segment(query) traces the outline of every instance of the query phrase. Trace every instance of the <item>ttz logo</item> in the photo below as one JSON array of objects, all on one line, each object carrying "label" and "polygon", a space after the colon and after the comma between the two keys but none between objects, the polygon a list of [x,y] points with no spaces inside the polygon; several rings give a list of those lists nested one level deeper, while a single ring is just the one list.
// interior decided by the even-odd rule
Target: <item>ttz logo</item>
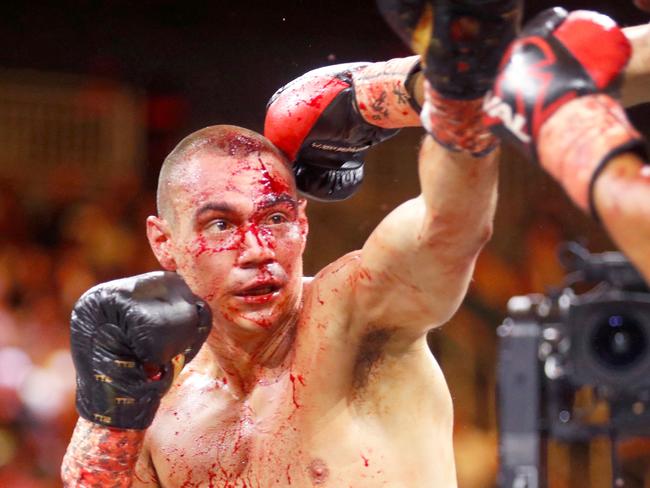
[{"label": "ttz logo", "polygon": [[531,137],[524,130],[526,123],[525,117],[519,113],[513,112],[511,106],[505,102],[498,96],[488,94],[484,100],[483,109],[490,117],[499,119],[508,130],[518,139],[525,144],[530,143]]}]

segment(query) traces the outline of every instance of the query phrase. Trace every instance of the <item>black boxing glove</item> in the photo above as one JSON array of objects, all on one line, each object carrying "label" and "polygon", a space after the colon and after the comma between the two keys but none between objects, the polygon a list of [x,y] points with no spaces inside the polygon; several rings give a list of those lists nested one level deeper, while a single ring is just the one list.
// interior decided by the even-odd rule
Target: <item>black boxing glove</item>
[{"label": "black boxing glove", "polygon": [[423,72],[434,90],[444,98],[458,100],[472,100],[482,97],[491,87],[504,51],[516,35],[521,17],[522,0],[376,0],[381,13],[392,28],[411,49],[422,56]]},{"label": "black boxing glove", "polygon": [[[341,200],[353,195],[363,180],[365,155],[369,148],[395,135],[402,125],[417,125],[417,107],[410,91],[409,77],[418,69],[417,58],[408,58],[384,63],[355,63],[331,66],[311,71],[281,88],[272,97],[267,106],[264,135],[286,154],[293,164],[298,189],[303,193],[318,200]],[[400,87],[394,91],[388,87]]]},{"label": "black boxing glove", "polygon": [[209,334],[212,323],[212,316],[208,305],[192,293],[180,276],[172,272],[153,272],[100,284],[90,289],[76,302],[71,319],[71,351],[77,375],[76,407],[80,416],[97,424],[122,429],[145,429],[151,424],[162,397],[173,381],[174,371],[194,357]]},{"label": "black boxing glove", "polygon": [[425,101],[421,115],[422,124],[437,142],[449,150],[467,152],[475,156],[484,156],[496,148],[499,142],[486,128],[482,120],[482,98],[491,87],[504,51],[517,32],[521,16],[522,0],[377,0],[378,7],[387,22],[408,46],[421,57],[425,77],[424,90]]},{"label": "black boxing glove", "polygon": [[304,194],[316,200],[323,201],[338,201],[343,200],[351,196],[356,192],[364,177],[364,162],[357,160],[343,161],[341,167],[331,168],[308,163],[303,161],[295,163],[293,167],[297,188]]}]

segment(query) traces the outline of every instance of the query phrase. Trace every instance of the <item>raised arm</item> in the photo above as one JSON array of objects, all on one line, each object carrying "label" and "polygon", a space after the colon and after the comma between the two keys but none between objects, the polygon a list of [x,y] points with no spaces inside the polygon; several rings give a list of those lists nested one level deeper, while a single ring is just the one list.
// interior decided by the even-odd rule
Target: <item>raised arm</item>
[{"label": "raised arm", "polygon": [[[403,332],[403,337],[422,337],[427,330],[446,321],[458,307],[466,291],[477,255],[490,236],[496,200],[497,164],[497,141],[482,124],[482,98],[490,86],[503,50],[513,36],[519,15],[519,2],[495,0],[478,8],[469,0],[465,2],[419,2],[419,10],[410,2],[379,2],[383,13],[391,24],[425,62],[421,67],[417,65],[417,57],[363,65],[333,67],[305,75],[279,91],[269,104],[265,134],[300,167],[319,159],[317,165],[345,169],[343,162],[363,158],[357,152],[380,140],[366,135],[422,123],[429,133],[423,142],[419,157],[420,196],[402,205],[385,218],[364,245],[354,281],[358,326],[391,327]],[[297,140],[287,128],[297,121],[312,120]],[[311,100],[319,100],[318,119],[304,116],[315,105]],[[344,95],[330,93],[343,77],[347,83],[340,90]],[[405,17],[412,19],[418,30],[400,22]],[[435,4],[435,29],[429,15]],[[415,43],[428,31],[423,44]],[[341,68],[347,68],[347,76],[341,76]],[[385,164],[400,164],[399,160]]]},{"label": "raised arm", "polygon": [[367,316],[362,320],[380,327],[390,327],[402,331],[407,338],[417,339],[431,328],[445,323],[457,309],[464,297],[472,275],[475,261],[482,247],[490,239],[497,194],[497,151],[482,157],[475,157],[465,152],[452,152],[442,146],[430,136],[426,136],[420,150],[418,163],[421,193],[418,197],[403,204],[388,215],[373,232],[363,247],[356,294],[360,308]]},{"label": "raised arm", "polygon": [[[457,309],[466,293],[478,254],[491,235],[496,202],[498,159],[497,142],[484,125],[482,119],[482,98],[490,85],[503,50],[514,35],[520,13],[520,3],[511,1],[493,1],[478,8],[470,1],[453,4],[422,1],[418,12],[405,2],[379,2],[389,23],[422,57],[424,102],[421,117],[428,134],[423,141],[418,162],[421,192],[418,197],[400,206],[382,221],[363,247],[358,294],[361,309],[368,311],[367,321],[378,326],[392,328],[407,339],[416,339],[433,327],[445,323]],[[427,26],[428,8],[434,8],[433,24]],[[422,32],[432,32],[432,39],[422,43]],[[405,17],[414,20],[410,25],[403,24]]]},{"label": "raised arm", "polygon": [[138,472],[146,474],[145,462],[147,455],[143,450],[145,431],[152,422],[161,398],[170,386],[174,376],[196,354],[211,329],[211,314],[207,305],[195,296],[179,276],[170,272],[156,272],[101,284],[86,292],[75,305],[71,320],[71,349],[77,375],[76,405],[80,416],[63,461],[61,472],[64,487],[107,487],[154,486],[151,476],[138,476]]}]

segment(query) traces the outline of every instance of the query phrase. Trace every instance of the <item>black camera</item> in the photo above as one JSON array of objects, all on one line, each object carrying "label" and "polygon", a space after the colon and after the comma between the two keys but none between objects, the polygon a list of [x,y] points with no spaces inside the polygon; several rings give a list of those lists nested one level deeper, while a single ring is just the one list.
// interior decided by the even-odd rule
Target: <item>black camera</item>
[{"label": "black camera", "polygon": [[499,451],[500,458],[499,486],[511,488],[535,488],[545,486],[545,469],[543,465],[545,442],[550,438],[567,442],[587,442],[596,436],[607,436],[612,439],[613,487],[617,482],[615,439],[628,436],[650,436],[650,287],[620,252],[592,254],[576,243],[567,243],[560,251],[560,260],[568,272],[563,288],[547,295],[536,294],[511,298],[508,304],[509,316],[497,330],[499,338],[498,381]]}]

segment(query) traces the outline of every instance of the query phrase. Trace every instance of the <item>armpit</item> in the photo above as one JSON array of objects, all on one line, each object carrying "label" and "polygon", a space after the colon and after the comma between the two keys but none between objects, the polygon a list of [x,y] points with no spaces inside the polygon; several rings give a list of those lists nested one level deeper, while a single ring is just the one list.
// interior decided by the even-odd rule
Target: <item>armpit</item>
[{"label": "armpit", "polygon": [[354,364],[352,386],[355,391],[361,390],[367,386],[369,378],[373,370],[383,358],[385,346],[393,334],[394,330],[385,328],[372,330],[363,335],[360,340]]}]

